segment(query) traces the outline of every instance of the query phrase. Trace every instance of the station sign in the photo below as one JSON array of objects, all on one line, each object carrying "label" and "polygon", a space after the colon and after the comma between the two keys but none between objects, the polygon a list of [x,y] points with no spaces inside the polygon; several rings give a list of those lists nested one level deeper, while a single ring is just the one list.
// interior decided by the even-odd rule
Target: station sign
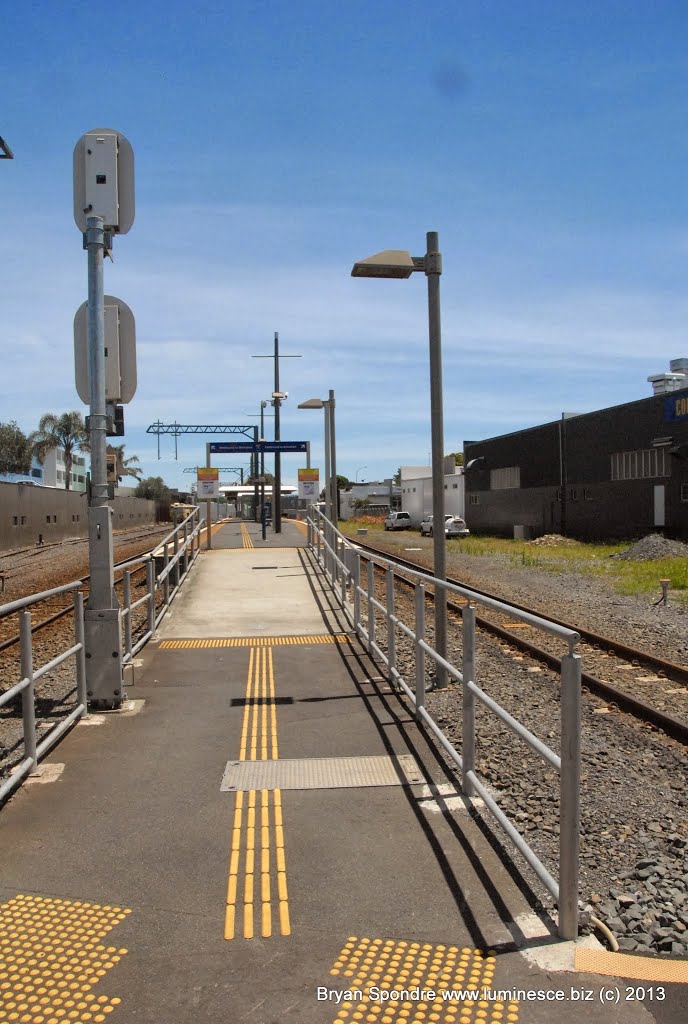
[{"label": "station sign", "polygon": [[313,499],[317,498],[319,481],[319,470],[310,468],[302,468],[298,470],[298,497],[301,499]]},{"label": "station sign", "polygon": [[197,497],[200,499],[217,499],[219,496],[219,468],[209,467],[197,467]]},{"label": "station sign", "polygon": [[210,443],[208,447],[211,453],[264,453],[303,453],[307,451],[308,441],[248,441],[246,442],[222,442]]}]

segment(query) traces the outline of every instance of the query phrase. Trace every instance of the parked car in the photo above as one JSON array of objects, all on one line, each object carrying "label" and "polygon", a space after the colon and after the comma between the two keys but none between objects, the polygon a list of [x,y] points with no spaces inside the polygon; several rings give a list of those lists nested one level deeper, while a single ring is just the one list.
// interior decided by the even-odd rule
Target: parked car
[{"label": "parked car", "polygon": [[389,530],[406,529],[410,528],[412,524],[410,514],[407,512],[390,512],[384,521],[384,529]]},{"label": "parked car", "polygon": [[[445,517],[445,533],[446,537],[465,537],[470,535],[470,532],[462,518],[447,514]],[[429,515],[422,520],[420,526],[420,533],[423,535],[433,536],[433,516]]]}]

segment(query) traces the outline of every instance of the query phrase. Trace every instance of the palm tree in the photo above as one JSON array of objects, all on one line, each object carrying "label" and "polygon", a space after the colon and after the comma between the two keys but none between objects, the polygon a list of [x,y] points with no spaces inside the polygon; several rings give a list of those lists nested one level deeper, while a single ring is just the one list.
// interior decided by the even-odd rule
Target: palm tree
[{"label": "palm tree", "polygon": [[72,411],[58,416],[51,413],[44,414],[40,419],[38,429],[30,438],[34,454],[42,461],[51,449],[58,448],[63,449],[66,477],[65,486],[69,491],[71,480],[71,473],[74,456],[77,450],[89,450],[89,439],[81,413],[77,411]]},{"label": "palm tree", "polygon": [[116,472],[119,481],[126,476],[132,476],[138,481],[142,474],[142,469],[138,466],[131,465],[139,462],[138,456],[134,455],[128,458],[124,457],[125,444],[115,446],[109,446],[109,450],[115,453],[116,457]]}]

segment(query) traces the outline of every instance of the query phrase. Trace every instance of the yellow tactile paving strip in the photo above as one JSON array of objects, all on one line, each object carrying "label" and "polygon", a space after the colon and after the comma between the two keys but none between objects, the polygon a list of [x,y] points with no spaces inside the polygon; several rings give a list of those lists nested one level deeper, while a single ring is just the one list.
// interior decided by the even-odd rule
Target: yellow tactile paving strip
[{"label": "yellow tactile paving strip", "polygon": [[124,908],[21,894],[0,906],[0,1022],[18,1022],[28,1024],[102,1024],[121,1002],[120,998],[93,994],[92,990],[128,951],[114,946],[105,947],[100,941],[132,911]]},{"label": "yellow tactile paving strip", "polygon": [[341,951],[329,974],[342,978],[338,988],[350,997],[339,1002],[332,1024],[363,1021],[378,1024],[515,1024],[519,1021],[518,1002],[481,998],[491,993],[496,957],[479,950],[406,941],[350,937]]},{"label": "yellow tactile paving strip", "polygon": [[688,983],[688,960],[667,960],[656,957],[633,956],[628,954],[582,948],[575,951],[575,967],[577,971],[636,980],[672,983]]},{"label": "yellow tactile paving strip", "polygon": [[244,522],[241,522],[241,531],[243,543],[243,549],[250,550],[254,548],[254,545],[248,530]]},{"label": "yellow tactile paving strip", "polygon": [[160,642],[159,649],[182,649],[205,648],[243,647],[268,647],[290,645],[302,645],[346,643],[350,640],[347,634],[328,635],[330,634],[320,635],[287,636],[275,637],[250,637],[167,640]]},{"label": "yellow tactile paving strip", "polygon": [[[224,938],[230,941],[242,934],[246,940],[258,935],[267,939],[276,931],[285,936],[291,933],[289,911],[281,795],[280,789],[237,792],[234,813],[225,917]],[[239,760],[265,760],[278,758],[277,717],[273,656],[271,647],[250,650],[245,701],[240,742]]]}]

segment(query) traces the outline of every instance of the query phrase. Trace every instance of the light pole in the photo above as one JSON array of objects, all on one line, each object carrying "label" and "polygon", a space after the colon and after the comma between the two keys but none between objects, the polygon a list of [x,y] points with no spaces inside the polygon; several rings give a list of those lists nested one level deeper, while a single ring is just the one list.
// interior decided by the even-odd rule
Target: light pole
[{"label": "light pole", "polygon": [[[275,441],[280,441],[280,411],[281,401],[287,397],[286,393],[281,392],[279,386],[279,358],[301,358],[301,355],[279,355],[279,337],[278,332],[274,332],[274,355],[260,355],[251,358],[272,358],[274,362],[274,389],[273,394],[275,413]],[[281,461],[280,452],[275,452],[275,478],[273,490],[273,527],[275,533],[281,533]]]},{"label": "light pole", "polygon": [[359,471],[369,468],[366,466],[361,466],[356,469],[355,474],[355,482],[358,483],[358,475]]},{"label": "light pole", "polygon": [[[442,272],[442,258],[439,249],[438,232],[427,232],[425,257],[412,257],[408,251],[387,250],[355,263],[352,269],[352,277],[407,279],[415,272],[425,272],[428,283],[429,346],[432,450],[434,575],[438,580],[446,581],[446,541],[444,529],[444,457],[440,298],[440,276]],[[447,645],[447,601],[445,587],[437,587],[435,595],[435,648],[439,656],[446,661]],[[437,663],[435,677],[435,688],[444,688],[448,685],[446,669]]]},{"label": "light pole", "polygon": [[313,398],[299,404],[297,408],[302,409],[324,408],[325,442],[325,494],[326,504],[325,515],[330,522],[336,524],[338,517],[338,493],[336,463],[335,416],[335,394],[333,390],[329,390],[329,399]]}]

